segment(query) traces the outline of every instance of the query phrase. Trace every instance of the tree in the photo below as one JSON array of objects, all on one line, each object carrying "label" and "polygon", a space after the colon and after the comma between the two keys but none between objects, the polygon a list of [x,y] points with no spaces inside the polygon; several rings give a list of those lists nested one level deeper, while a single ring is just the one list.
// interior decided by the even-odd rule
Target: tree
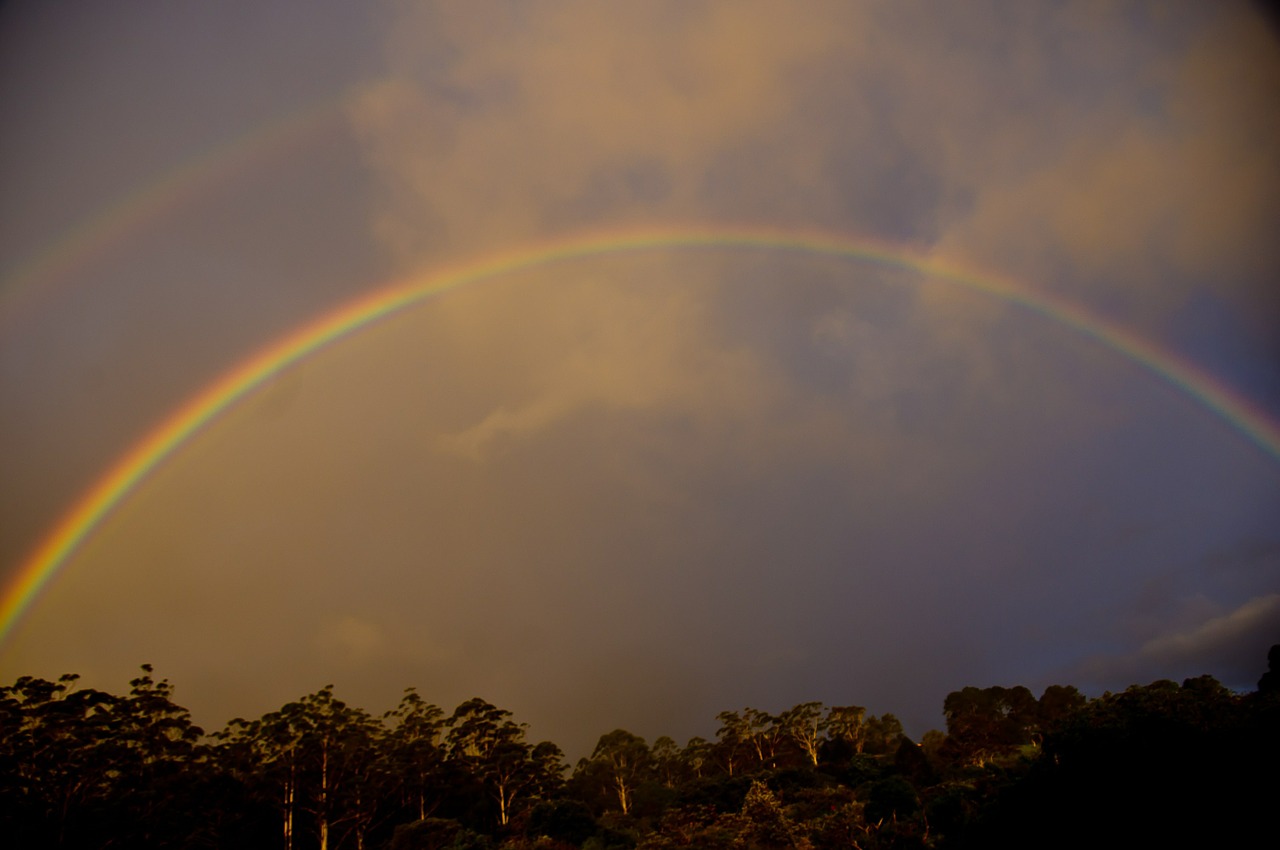
[{"label": "tree", "polygon": [[460,705],[446,722],[449,729],[447,739],[449,758],[462,765],[476,777],[497,805],[498,823],[503,826],[509,823],[516,798],[537,777],[530,762],[531,749],[525,739],[525,726],[512,721],[510,712],[498,708],[480,698],[474,698]]},{"label": "tree", "polygon": [[131,824],[132,840],[145,845],[187,838],[188,831],[195,828],[189,813],[195,794],[193,786],[197,745],[204,732],[193,724],[189,711],[171,701],[175,688],[166,680],[154,681],[151,664],[143,664],[141,675],[130,681],[131,690],[127,698],[114,700],[109,724],[99,730],[108,736],[102,747],[111,754],[113,775],[129,778],[130,793],[123,795],[118,811]]},{"label": "tree", "polygon": [[173,687],[166,681],[155,682],[150,665],[144,665],[126,697],[77,687],[78,676],[68,673],[55,682],[23,676],[11,687],[0,689],[0,831],[8,847],[103,846],[110,842],[133,846],[174,845],[216,841],[207,811],[196,806],[207,766],[198,743],[201,734],[186,710],[172,702]]},{"label": "tree", "polygon": [[118,697],[91,689],[76,689],[77,674],[66,674],[56,682],[25,676],[0,692],[0,715],[4,720],[4,734],[0,736],[0,767],[3,777],[0,789],[6,836],[18,846],[61,846],[78,843],[80,836],[93,832],[112,790],[113,763],[109,737],[100,731],[111,723]]},{"label": "tree", "polygon": [[651,773],[652,761],[649,749],[643,738],[621,729],[617,729],[601,736],[589,760],[578,769],[586,775],[597,777],[597,781],[607,783],[616,797],[620,810],[624,814],[630,813],[634,789]]},{"label": "tree", "polygon": [[1280,644],[1275,644],[1270,647],[1267,658],[1269,667],[1257,683],[1257,693],[1265,695],[1280,693]]},{"label": "tree", "polygon": [[1064,722],[1076,712],[1084,708],[1087,703],[1086,697],[1074,686],[1049,685],[1043,692],[1038,703],[1038,737],[1050,732]]},{"label": "tree", "polygon": [[912,742],[909,738],[902,736],[899,740],[899,744],[893,758],[893,768],[900,775],[906,778],[917,787],[927,787],[936,783],[938,776],[923,747]]},{"label": "tree", "polygon": [[855,753],[862,753],[865,743],[865,721],[866,709],[861,706],[833,706],[828,710],[827,721],[828,732],[833,739],[847,742]]},{"label": "tree", "polygon": [[1032,736],[1038,726],[1039,707],[1031,693],[1024,687],[1007,688],[996,686],[981,689],[971,686],[949,694],[943,704],[949,738],[945,751],[952,756],[980,767],[996,758],[1032,741]]},{"label": "tree", "polygon": [[1113,846],[1246,846],[1259,843],[1280,790],[1274,765],[1280,762],[1280,705],[1254,713],[1260,707],[1232,694],[1212,677],[1201,676],[1178,683],[1162,680],[1093,699],[1046,734],[1040,755],[1020,779],[998,790],[972,825],[969,845],[993,848],[1026,846],[1028,834],[1036,834],[1036,845],[1053,849],[1096,844],[1100,834]]},{"label": "tree", "polygon": [[230,721],[225,729],[214,735],[217,744],[217,757],[222,768],[255,796],[266,801],[278,817],[282,850],[292,850],[294,839],[298,777],[298,737],[279,711],[253,721],[237,718]]},{"label": "tree", "polygon": [[915,787],[903,776],[891,776],[880,780],[873,784],[868,791],[865,815],[868,822],[873,823],[910,818],[920,809],[920,802]]},{"label": "tree", "polygon": [[785,731],[778,717],[761,710],[746,708],[743,712],[743,719],[747,726],[748,739],[756,756],[757,765],[762,766],[776,767],[777,748],[780,742],[785,736]]},{"label": "tree", "polygon": [[223,760],[274,802],[280,818],[283,849],[293,850],[300,815],[307,814],[321,850],[328,850],[334,828],[343,825],[352,832],[357,847],[361,846],[378,800],[379,775],[375,758],[380,728],[363,710],[351,708],[334,696],[332,684],[255,721],[233,720],[221,735]]},{"label": "tree", "polygon": [[739,826],[736,845],[751,850],[808,850],[811,846],[801,829],[786,814],[777,798],[763,782],[755,781],[748,791],[738,818]]},{"label": "tree", "polygon": [[920,747],[923,753],[930,759],[931,763],[936,763],[940,758],[942,748],[947,739],[946,734],[940,730],[934,729],[929,729],[922,737],[920,743]]},{"label": "tree", "polygon": [[689,740],[681,751],[680,759],[684,772],[696,779],[701,779],[713,763],[715,745],[700,736],[695,736]]},{"label": "tree", "polygon": [[716,754],[730,777],[740,765],[746,748],[751,738],[751,721],[735,711],[723,711],[716,716],[721,722],[721,726],[717,731],[716,735],[719,740],[715,748]]},{"label": "tree", "polygon": [[664,787],[673,789],[683,777],[684,765],[682,761],[680,748],[672,738],[664,735],[656,739],[650,750],[650,755],[654,772]]},{"label": "tree", "polygon": [[878,754],[886,754],[894,752],[898,745],[899,740],[903,735],[903,726],[897,717],[891,713],[887,712],[879,716],[872,716],[867,719],[864,730],[866,743],[864,749],[867,753]]},{"label": "tree", "polygon": [[389,850],[457,850],[478,846],[478,835],[464,828],[458,821],[450,819],[431,817],[395,827],[389,846]]},{"label": "tree", "polygon": [[588,807],[580,801],[571,799],[545,800],[538,803],[528,811],[526,837],[536,840],[546,838],[580,847],[597,832],[597,824]]},{"label": "tree", "polygon": [[565,782],[564,777],[567,766],[564,759],[564,753],[557,745],[549,741],[541,741],[534,745],[529,753],[530,773],[530,780],[527,794],[531,797],[545,799],[554,798],[563,792]]},{"label": "tree", "polygon": [[803,752],[813,767],[817,767],[819,762],[819,747],[827,728],[827,721],[823,714],[822,702],[806,702],[789,709],[778,718],[778,724]]},{"label": "tree", "polygon": [[389,770],[398,777],[401,794],[419,821],[425,818],[438,806],[440,794],[438,786],[444,754],[440,739],[441,730],[444,724],[443,711],[436,705],[428,703],[411,687],[406,689],[398,706],[384,716],[391,724],[386,743]]}]

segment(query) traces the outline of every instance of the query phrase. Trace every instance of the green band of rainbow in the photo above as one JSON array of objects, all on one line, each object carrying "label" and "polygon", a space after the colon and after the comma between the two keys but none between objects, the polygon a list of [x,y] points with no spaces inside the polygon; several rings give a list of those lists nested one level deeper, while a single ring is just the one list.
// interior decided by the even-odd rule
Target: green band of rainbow
[{"label": "green band of rainbow", "polygon": [[978,274],[931,257],[915,255],[893,246],[821,232],[795,232],[761,227],[696,226],[587,234],[542,243],[481,260],[432,271],[407,282],[386,286],[322,316],[251,356],[192,397],[151,430],[86,491],[17,570],[0,599],[0,645],[6,640],[45,586],[88,537],[151,472],[206,425],[272,377],[329,344],[432,295],[511,272],[567,261],[615,253],[705,248],[792,252],[864,261],[918,272],[1011,303],[1085,335],[1143,366],[1220,416],[1272,457],[1280,461],[1280,428],[1259,408],[1221,384],[1211,374],[1124,329],[1058,297],[1041,293],[989,274]]}]

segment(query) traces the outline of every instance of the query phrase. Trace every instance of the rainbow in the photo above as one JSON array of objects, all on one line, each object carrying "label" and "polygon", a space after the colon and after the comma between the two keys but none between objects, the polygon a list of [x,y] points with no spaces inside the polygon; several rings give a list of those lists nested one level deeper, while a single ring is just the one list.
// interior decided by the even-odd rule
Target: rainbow
[{"label": "rainbow", "polygon": [[55,290],[54,283],[86,265],[102,251],[117,243],[238,173],[258,165],[258,160],[296,148],[325,127],[337,126],[350,89],[308,103],[278,119],[216,143],[160,173],[158,177],[132,192],[125,193],[92,215],[80,221],[20,263],[0,272],[0,328],[16,321],[38,292],[46,295]]},{"label": "rainbow", "polygon": [[1012,304],[1080,333],[1142,366],[1216,413],[1276,460],[1280,460],[1280,427],[1261,409],[1220,383],[1212,374],[1073,303],[990,274],[976,272],[932,256],[915,254],[891,245],[829,233],[742,226],[699,225],[686,227],[577,234],[430,271],[376,290],[315,319],[247,358],[190,398],[147,433],[88,488],[21,565],[0,598],[0,645],[5,641],[42,590],[108,516],[158,467],[211,422],[272,378],[321,349],[433,295],[517,271],[611,254],[698,249],[786,252],[868,262],[927,275]]}]

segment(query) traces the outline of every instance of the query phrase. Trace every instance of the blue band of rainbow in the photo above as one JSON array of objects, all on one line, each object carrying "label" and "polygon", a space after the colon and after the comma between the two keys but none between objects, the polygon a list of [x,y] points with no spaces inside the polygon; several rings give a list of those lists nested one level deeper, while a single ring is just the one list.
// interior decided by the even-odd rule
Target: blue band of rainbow
[{"label": "blue band of rainbow", "polygon": [[6,640],[42,590],[108,516],[157,467],[208,424],[273,377],[326,346],[433,295],[512,272],[595,256],[660,250],[727,249],[798,253],[847,259],[914,271],[1018,306],[1090,338],[1154,373],[1224,419],[1274,459],[1280,460],[1280,429],[1267,414],[1199,367],[1074,304],[990,274],[972,272],[953,263],[911,253],[894,246],[827,233],[752,227],[696,225],[676,228],[656,228],[574,235],[435,270],[380,288],[311,321],[247,358],[190,398],[148,432],[88,488],[21,565],[0,596],[0,644]]}]

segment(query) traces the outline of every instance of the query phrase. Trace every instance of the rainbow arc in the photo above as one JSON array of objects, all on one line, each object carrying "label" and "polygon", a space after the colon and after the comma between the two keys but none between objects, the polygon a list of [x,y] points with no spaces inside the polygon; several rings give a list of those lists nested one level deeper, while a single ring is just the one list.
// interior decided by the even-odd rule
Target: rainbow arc
[{"label": "rainbow arc", "polygon": [[1261,409],[1198,366],[1073,303],[991,274],[975,272],[931,256],[914,254],[891,245],[829,233],[753,227],[698,225],[581,234],[540,243],[439,269],[383,287],[308,322],[240,362],[179,406],[115,461],[99,479],[83,493],[21,565],[0,596],[0,644],[8,637],[42,590],[119,505],[146,480],[150,473],[220,416],[276,376],[313,354],[394,314],[438,294],[514,272],[598,256],[659,251],[683,251],[703,249],[784,252],[846,259],[913,271],[1016,306],[1086,336],[1150,371],[1221,417],[1270,456],[1280,461],[1280,428]]}]

